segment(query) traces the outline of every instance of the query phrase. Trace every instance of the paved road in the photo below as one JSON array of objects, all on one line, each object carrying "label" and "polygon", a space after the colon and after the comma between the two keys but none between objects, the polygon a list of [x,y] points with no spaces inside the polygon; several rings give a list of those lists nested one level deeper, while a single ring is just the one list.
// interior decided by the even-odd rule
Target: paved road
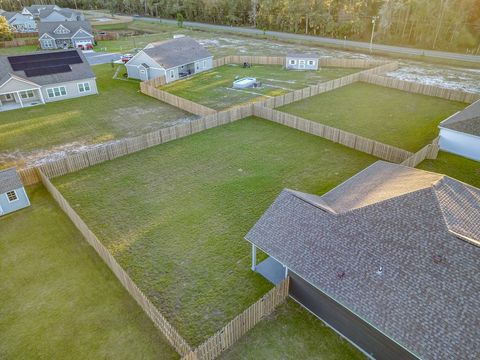
[{"label": "paved road", "polygon": [[[373,44],[374,51],[381,51],[391,53],[395,53],[412,56],[425,56],[449,60],[455,60],[476,63],[480,64],[480,55],[471,55],[439,51],[418,49],[378,44]],[[297,40],[303,40],[323,44],[339,46],[356,49],[370,49],[370,44],[365,42],[351,41],[345,41],[341,40],[315,36],[286,33],[273,31],[265,31],[266,35],[284,39]],[[252,28],[234,27],[185,21],[183,26],[198,28],[218,30],[233,32],[241,34],[258,35],[263,35],[264,31]],[[150,22],[161,22],[171,24],[177,24],[176,20],[152,18],[146,17],[135,17],[135,19]]]},{"label": "paved road", "polygon": [[98,52],[90,52],[86,51],[88,52],[84,52],[85,57],[86,57],[89,64],[92,65],[96,65],[110,63],[110,62],[120,60],[121,56],[121,55],[116,53]]}]

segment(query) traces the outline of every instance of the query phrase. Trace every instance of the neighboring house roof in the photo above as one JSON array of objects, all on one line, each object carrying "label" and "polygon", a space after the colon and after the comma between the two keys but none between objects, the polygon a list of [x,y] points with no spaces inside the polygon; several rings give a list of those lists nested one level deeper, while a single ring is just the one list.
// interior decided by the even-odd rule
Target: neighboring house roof
[{"label": "neighboring house roof", "polygon": [[13,22],[17,21],[24,22],[30,22],[34,23],[34,20],[29,16],[16,12],[6,12],[0,15],[0,16],[4,16],[11,24],[12,20]]},{"label": "neighboring house roof", "polygon": [[0,194],[3,194],[9,191],[10,191],[24,187],[19,177],[15,168],[10,168],[5,170],[0,170]]},{"label": "neighboring house roof", "polygon": [[39,15],[40,19],[44,19],[51,15],[53,13],[57,13],[69,19],[73,17],[74,18],[80,17],[82,13],[71,10],[63,9],[58,10],[54,9],[42,9],[44,10],[40,10]]},{"label": "neighboring house roof", "polygon": [[318,59],[319,57],[318,55],[309,53],[289,53],[291,54],[287,54],[287,58],[292,58],[309,59]]},{"label": "neighboring house roof", "polygon": [[477,136],[480,136],[480,99],[466,108],[462,111],[455,114],[441,123],[440,127],[454,130]]},{"label": "neighboring house roof", "polygon": [[214,56],[196,41],[189,37],[183,37],[160,42],[152,43],[142,50],[165,69],[167,69],[183,65]]},{"label": "neighboring house roof", "polygon": [[[92,33],[92,29],[90,23],[87,21],[59,21],[55,22],[40,22],[38,25],[39,38],[46,34],[54,39],[70,39],[77,31],[82,30],[86,31],[90,36]],[[69,33],[65,34],[58,34],[54,31],[60,26],[62,26],[70,31]]]},{"label": "neighboring house roof", "polygon": [[[478,359],[480,355],[478,344],[480,311],[480,279],[479,275],[480,257],[480,190],[446,176],[379,161],[323,196],[319,196],[284,190],[262,217],[246,236],[248,240],[339,303],[417,356],[424,359],[449,358]],[[377,271],[381,265],[384,271]]]},{"label": "neighboring house roof", "polygon": [[1,16],[5,17],[9,22],[14,16],[18,14],[17,12],[4,12],[0,14],[2,15]]},{"label": "neighboring house roof", "polygon": [[51,4],[49,5],[33,5],[25,7],[25,9],[29,11],[31,14],[36,15],[34,14],[39,14],[40,10],[48,9],[49,10],[54,9],[58,9],[60,8],[56,5],[51,5]]},{"label": "neighboring house roof", "polygon": [[15,71],[13,70],[9,60],[9,56],[0,56],[0,87],[13,76],[29,82],[43,86],[45,85],[54,84],[91,78],[96,77],[82,52],[78,49],[68,50],[60,52],[58,51],[53,51],[37,52],[20,56],[33,56],[33,61],[37,55],[51,53],[58,57],[61,53],[77,52],[82,62],[68,65],[72,71],[44,75],[27,77],[24,71]]}]

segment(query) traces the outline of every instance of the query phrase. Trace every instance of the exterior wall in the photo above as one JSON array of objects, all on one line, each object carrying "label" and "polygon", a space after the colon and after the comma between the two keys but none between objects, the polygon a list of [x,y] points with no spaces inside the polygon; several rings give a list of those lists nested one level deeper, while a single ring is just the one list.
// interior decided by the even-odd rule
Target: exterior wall
[{"label": "exterior wall", "polygon": [[[44,98],[45,102],[50,102],[59,101],[67,99],[74,98],[96,94],[98,93],[96,84],[96,80],[94,78],[90,79],[87,79],[69,82],[49,85],[42,86],[41,90]],[[47,89],[56,87],[63,86],[66,88],[67,95],[51,98],[48,97]],[[78,83],[89,82],[91,90],[89,92],[85,92],[81,93],[78,88]]]},{"label": "exterior wall", "polygon": [[[286,60],[286,67],[287,69],[296,70],[318,70],[319,66],[319,60],[317,59],[305,58],[297,58],[287,57]],[[300,68],[300,61],[304,61],[305,63],[305,67]],[[309,61],[314,61],[313,65],[309,65]],[[295,64],[291,64],[291,61],[295,61]]]},{"label": "exterior wall", "polygon": [[89,43],[93,45],[94,41],[94,40],[93,36],[85,36],[81,37],[75,37],[72,39],[73,43],[73,46],[77,48],[78,44],[82,44]]},{"label": "exterior wall", "polygon": [[33,19],[26,16],[21,15],[17,15],[10,20],[9,23],[17,32],[35,32],[37,29],[37,25],[36,23]]},{"label": "exterior wall", "polygon": [[440,128],[440,142],[439,140],[440,149],[445,151],[478,161],[480,161],[480,137],[468,134],[445,128]]},{"label": "exterior wall", "polygon": [[142,51],[138,52],[126,65],[128,76],[130,78],[142,80],[142,77],[139,70],[139,65],[145,63],[150,67],[148,71],[149,80],[150,79],[161,76],[165,75],[165,70],[151,58]]},{"label": "exterior wall", "polygon": [[174,67],[176,68],[167,69],[166,72],[166,83],[170,83],[175,81],[179,79],[179,72],[178,67]]},{"label": "exterior wall", "polygon": [[24,188],[15,189],[18,199],[13,202],[9,202],[6,193],[0,195],[0,216],[16,211],[29,206],[30,204],[29,200]]},{"label": "exterior wall", "polygon": [[[57,47],[56,40],[49,37],[45,37],[44,39],[39,39],[39,43],[41,48],[44,49],[56,49]],[[49,44],[53,44],[52,47],[47,45]]]},{"label": "exterior wall", "polygon": [[[209,58],[200,60],[195,62],[195,73],[198,73],[210,70],[213,68],[213,57],[211,57]],[[205,65],[204,63],[205,61]]]},{"label": "exterior wall", "polygon": [[412,360],[417,358],[390,339],[348,310],[308,283],[293,272],[289,271],[290,279],[290,296],[296,300],[321,319],[372,357],[378,360]]}]

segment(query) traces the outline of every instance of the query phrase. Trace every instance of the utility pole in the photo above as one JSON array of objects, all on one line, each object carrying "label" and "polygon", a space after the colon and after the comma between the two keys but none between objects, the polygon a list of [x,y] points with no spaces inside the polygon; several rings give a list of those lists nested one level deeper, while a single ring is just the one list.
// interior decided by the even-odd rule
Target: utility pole
[{"label": "utility pole", "polygon": [[373,49],[373,43],[374,33],[375,29],[376,21],[379,17],[377,16],[373,16],[372,19],[372,30],[370,42],[370,53],[372,53]]}]

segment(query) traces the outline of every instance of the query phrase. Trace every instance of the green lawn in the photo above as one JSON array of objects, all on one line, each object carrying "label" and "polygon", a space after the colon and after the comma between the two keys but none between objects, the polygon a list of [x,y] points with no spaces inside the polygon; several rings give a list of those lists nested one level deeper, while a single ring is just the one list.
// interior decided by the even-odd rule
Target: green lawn
[{"label": "green lawn", "polygon": [[278,109],[285,112],[341,129],[413,152],[417,151],[438,136],[438,124],[452,114],[464,108],[466,104],[402,91],[364,83],[355,83],[350,85],[294,103],[285,106]]},{"label": "green lawn", "polygon": [[0,168],[11,165],[16,162],[22,162],[22,158],[41,157],[49,151],[100,143],[120,138],[138,135],[174,124],[181,119],[192,115],[140,93],[138,82],[112,79],[114,71],[110,65],[101,65],[93,67],[97,77],[99,95],[94,95],[16,110],[0,112]]},{"label": "green lawn", "polygon": [[0,55],[14,55],[27,53],[36,51],[39,47],[36,45],[24,45],[26,46],[21,46],[6,48],[0,48]]},{"label": "green lawn", "polygon": [[43,187],[37,186],[27,189],[33,206],[0,218],[0,359],[178,359],[177,355],[91,247],[87,243]]},{"label": "green lawn", "polygon": [[55,184],[139,286],[192,345],[200,343],[268,291],[272,286],[259,275],[250,271],[250,247],[243,237],[284,187],[320,194],[330,189],[372,163],[375,158],[316,137],[264,120],[250,118],[200,133],[55,179]]},{"label": "green lawn", "polygon": [[285,360],[289,359],[294,360],[300,359],[305,360],[342,360],[365,359],[365,356],[352,345],[338,335],[314,316],[292,300],[288,301],[277,308],[274,313],[261,322],[242,338],[230,349],[219,357],[219,360],[243,360],[250,359],[260,360],[281,359]]},{"label": "green lawn", "polygon": [[[231,64],[216,68],[210,71],[197,75],[185,80],[175,82],[161,87],[162,90],[167,91],[173,94],[199,103],[214,109],[224,109],[238,104],[275,96],[294,91],[312,85],[345,76],[360,70],[357,69],[333,68],[324,68],[318,71],[298,71],[286,70],[282,66],[264,65],[255,65],[250,68],[245,68],[239,65]],[[233,89],[232,83],[236,78],[253,77],[264,84],[259,89]]]},{"label": "green lawn", "polygon": [[425,170],[444,174],[474,186],[480,188],[480,162],[472,160],[456,155],[444,152],[440,152],[437,159],[433,160],[426,160],[421,163],[418,168]]}]

